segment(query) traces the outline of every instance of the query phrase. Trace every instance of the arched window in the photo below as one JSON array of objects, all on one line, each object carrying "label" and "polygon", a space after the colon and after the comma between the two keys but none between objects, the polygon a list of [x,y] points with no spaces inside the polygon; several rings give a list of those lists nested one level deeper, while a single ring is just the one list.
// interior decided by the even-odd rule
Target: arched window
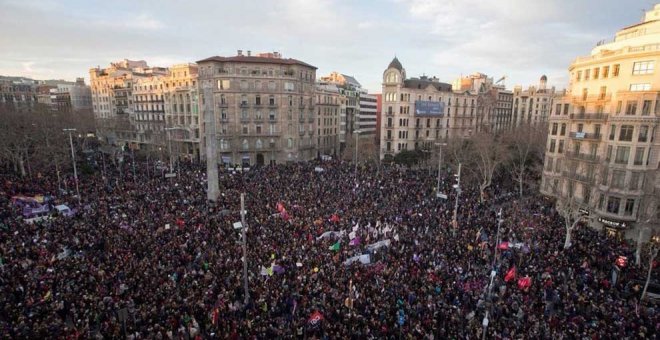
[{"label": "arched window", "polygon": [[398,82],[398,75],[395,73],[397,72],[391,72],[386,75],[386,82],[389,83],[394,83]]},{"label": "arched window", "polygon": [[249,144],[247,140],[248,139],[244,139],[242,142],[242,147],[245,151],[246,150],[249,148]]},{"label": "arched window", "polygon": [[257,139],[257,140],[255,145],[257,149],[261,149],[263,145],[262,141],[260,140],[262,139]]}]

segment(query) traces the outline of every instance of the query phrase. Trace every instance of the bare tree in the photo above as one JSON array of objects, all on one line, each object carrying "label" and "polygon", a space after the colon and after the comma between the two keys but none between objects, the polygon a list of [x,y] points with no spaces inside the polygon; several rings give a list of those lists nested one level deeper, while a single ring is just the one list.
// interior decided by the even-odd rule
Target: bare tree
[{"label": "bare tree", "polygon": [[588,216],[580,210],[580,205],[572,195],[568,198],[558,199],[555,207],[558,212],[564,219],[565,231],[564,249],[570,248],[572,244],[572,233],[576,228],[580,222],[588,220]]},{"label": "bare tree", "polygon": [[[369,137],[359,137],[358,157],[359,163],[374,162],[380,162],[379,150],[374,138]],[[355,161],[355,136],[346,139],[345,147],[341,155],[341,159],[348,161]]]},{"label": "bare tree", "polygon": [[474,165],[474,169],[480,181],[479,185],[480,193],[480,199],[483,203],[485,196],[485,191],[492,183],[493,176],[497,168],[503,163],[505,155],[505,151],[503,146],[494,134],[485,132],[474,135],[472,141],[472,146],[474,149],[475,160]]},{"label": "bare tree", "polygon": [[[643,233],[648,231],[649,237],[652,232],[652,226],[656,225],[660,225],[660,220],[658,220],[658,215],[655,211],[655,207],[660,203],[660,192],[655,188],[656,174],[655,170],[648,170],[643,173],[643,183],[641,186],[642,193],[640,196],[637,212],[636,227],[638,228],[637,247],[636,245],[635,261],[637,265],[641,265],[641,258],[643,238]],[[635,185],[639,185],[639,183],[635,183]]]},{"label": "bare tree", "polygon": [[505,134],[503,139],[505,143],[508,152],[505,164],[506,168],[518,185],[519,192],[519,196],[523,198],[523,185],[528,174],[535,169],[540,170],[535,165],[543,162],[543,156],[547,134],[547,126],[543,124],[541,125],[523,125]]},{"label": "bare tree", "polygon": [[[94,131],[94,123],[93,116],[77,112],[54,111],[44,105],[37,105],[28,110],[18,110],[10,106],[0,106],[0,158],[12,164],[15,172],[21,176],[27,176],[34,169],[39,172],[51,172],[54,165],[58,177],[63,160],[68,154],[68,143],[62,131],[63,128],[76,128],[83,137],[90,131]],[[85,143],[85,138],[76,138],[76,140]]]},{"label": "bare tree", "polygon": [[651,275],[653,268],[654,261],[658,254],[658,247],[655,243],[650,247],[649,252],[649,259],[648,264],[649,266],[646,280],[642,294],[640,300],[643,301],[646,296],[647,289],[650,281]]},{"label": "bare tree", "polygon": [[9,106],[2,106],[0,114],[0,150],[2,158],[11,164],[16,172],[22,177],[27,176],[26,163],[31,152],[33,143],[32,141],[36,134],[33,124],[36,124],[31,118],[30,111],[20,112]]}]

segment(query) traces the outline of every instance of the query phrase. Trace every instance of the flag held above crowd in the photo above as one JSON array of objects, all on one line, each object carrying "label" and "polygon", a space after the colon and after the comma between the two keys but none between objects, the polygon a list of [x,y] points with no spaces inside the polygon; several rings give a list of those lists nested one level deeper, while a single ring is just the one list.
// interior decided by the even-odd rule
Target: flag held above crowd
[{"label": "flag held above crowd", "polygon": [[324,315],[317,310],[312,313],[308,319],[308,325],[312,328],[316,328],[320,326],[321,321],[325,320],[324,319]]},{"label": "flag held above crowd", "polygon": [[516,275],[516,273],[517,275],[515,266],[509,269],[505,275],[504,280],[505,282],[509,282],[513,280],[515,280]]},{"label": "flag held above crowd", "polygon": [[369,251],[377,250],[383,247],[389,247],[391,243],[390,239],[386,239],[386,240],[379,241],[377,242],[366,246],[366,249]]},{"label": "flag held above crowd", "polygon": [[518,280],[517,284],[519,289],[526,291],[531,287],[532,282],[530,277],[526,276],[519,279]]},{"label": "flag held above crowd", "polygon": [[339,251],[340,249],[340,241],[337,241],[337,242],[329,247],[329,250],[334,251]]},{"label": "flag held above crowd", "polygon": [[364,255],[360,255],[354,256],[344,261],[343,263],[345,266],[349,266],[354,263],[356,262],[360,262],[362,264],[370,264],[371,262],[370,255],[368,254],[362,254]]}]

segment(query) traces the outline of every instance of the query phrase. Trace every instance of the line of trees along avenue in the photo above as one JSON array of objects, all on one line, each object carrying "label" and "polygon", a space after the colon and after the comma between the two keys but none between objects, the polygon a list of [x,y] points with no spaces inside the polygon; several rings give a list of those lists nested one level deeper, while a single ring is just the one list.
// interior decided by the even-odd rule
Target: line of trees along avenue
[{"label": "line of trees along avenue", "polygon": [[89,111],[54,111],[45,105],[37,105],[33,107],[19,109],[10,105],[0,105],[0,160],[3,171],[12,172],[21,177],[32,176],[48,173],[56,173],[58,178],[64,169],[68,170],[71,165],[71,156],[69,136],[63,129],[76,129],[73,138],[74,148],[81,150],[87,149],[89,143],[95,143],[95,138],[89,138],[87,134],[96,132],[93,114]]}]

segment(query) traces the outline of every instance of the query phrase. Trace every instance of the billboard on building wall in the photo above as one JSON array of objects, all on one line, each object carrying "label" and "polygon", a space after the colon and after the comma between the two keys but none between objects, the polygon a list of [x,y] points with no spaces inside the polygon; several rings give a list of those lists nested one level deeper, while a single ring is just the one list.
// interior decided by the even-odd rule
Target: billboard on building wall
[{"label": "billboard on building wall", "polygon": [[444,115],[444,102],[436,101],[426,101],[417,100],[415,103],[415,114],[417,115],[440,116]]}]

